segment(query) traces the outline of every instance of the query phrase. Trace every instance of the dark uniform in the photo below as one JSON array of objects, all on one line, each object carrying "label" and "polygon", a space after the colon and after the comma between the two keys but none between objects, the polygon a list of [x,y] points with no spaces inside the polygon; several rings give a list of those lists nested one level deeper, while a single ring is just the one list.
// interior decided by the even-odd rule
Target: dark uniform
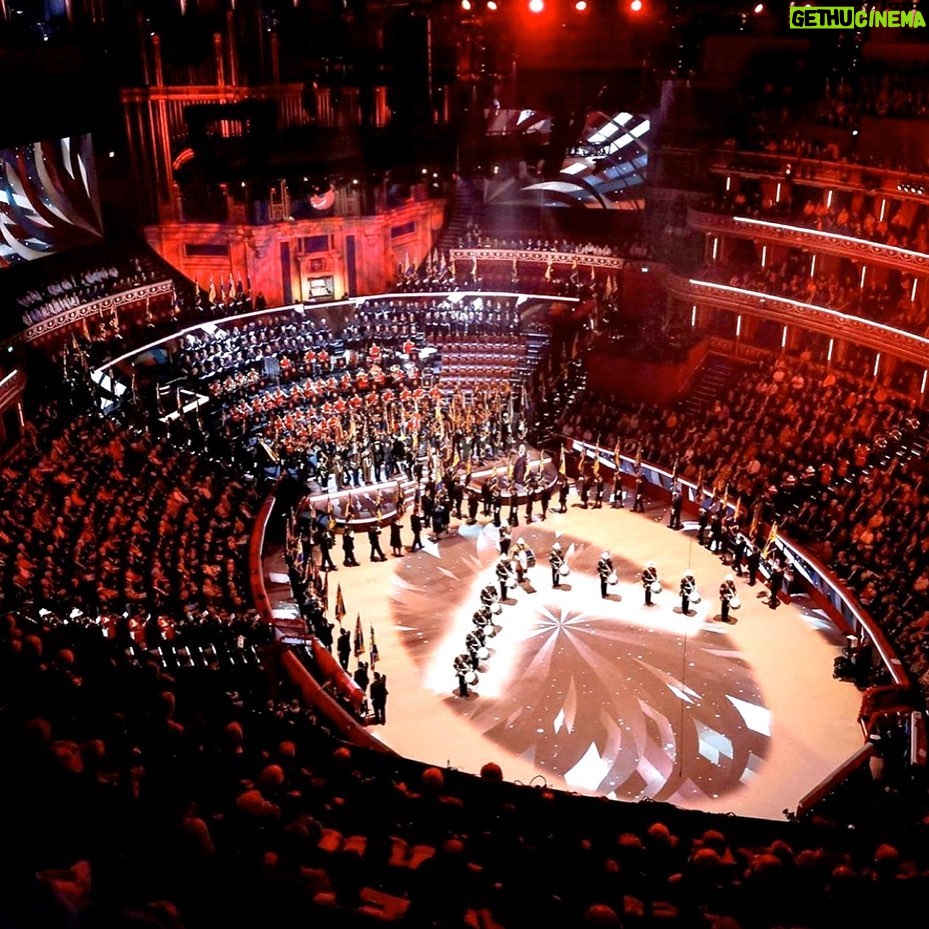
[{"label": "dark uniform", "polygon": [[644,590],[644,597],[645,605],[649,606],[653,605],[652,598],[652,584],[658,580],[657,570],[653,564],[649,563],[642,572],[641,578]]},{"label": "dark uniform", "polygon": [[683,615],[689,615],[690,607],[690,598],[697,588],[692,574],[687,573],[682,577],[680,585],[681,605]]},{"label": "dark uniform", "polygon": [[606,599],[608,595],[607,589],[609,576],[614,573],[614,568],[608,552],[603,552],[598,563],[597,568],[600,584],[601,598]]},{"label": "dark uniform", "polygon": [[549,556],[552,578],[552,587],[556,588],[560,587],[561,579],[561,575],[560,571],[561,567],[565,562],[561,549],[560,544],[557,543],[552,549]]}]

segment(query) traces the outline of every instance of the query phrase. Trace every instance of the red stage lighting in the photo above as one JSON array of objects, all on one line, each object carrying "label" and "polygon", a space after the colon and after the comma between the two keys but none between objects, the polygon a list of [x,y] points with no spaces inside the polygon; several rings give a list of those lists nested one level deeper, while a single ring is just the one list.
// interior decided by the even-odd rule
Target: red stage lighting
[{"label": "red stage lighting", "polygon": [[471,0],[461,0],[461,8],[465,11],[469,11],[472,9],[472,5]]},{"label": "red stage lighting", "polygon": [[630,10],[635,13],[641,12],[643,8],[643,4],[642,0],[631,0],[630,6]]},{"label": "red stage lighting", "polygon": [[487,10],[493,12],[498,11],[498,5],[496,0],[488,0],[487,5]]},{"label": "red stage lighting", "polygon": [[575,4],[575,10],[579,12],[583,12],[587,10],[587,4],[586,0],[578,0]]},{"label": "red stage lighting", "polygon": [[530,0],[529,5],[529,11],[535,14],[541,13],[544,9],[544,0]]}]

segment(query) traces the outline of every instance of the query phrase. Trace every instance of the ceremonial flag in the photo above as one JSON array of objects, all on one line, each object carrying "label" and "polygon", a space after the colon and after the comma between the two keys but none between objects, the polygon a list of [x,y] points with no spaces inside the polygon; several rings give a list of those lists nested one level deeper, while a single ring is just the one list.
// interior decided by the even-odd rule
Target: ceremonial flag
[{"label": "ceremonial flag", "polygon": [[508,481],[512,481],[514,472],[514,466],[512,458],[512,453],[508,454],[506,474]]},{"label": "ceremonial flag", "polygon": [[211,274],[209,281],[208,298],[209,305],[215,304],[216,300],[216,289],[214,279]]},{"label": "ceremonial flag", "polygon": [[777,524],[776,522],[772,524],[768,538],[762,551],[762,558],[765,559],[769,558],[770,551],[776,541],[778,536]]},{"label": "ceremonial flag", "polygon": [[754,506],[752,518],[748,534],[750,543],[754,544],[758,533],[761,509],[761,501],[758,501]]},{"label": "ceremonial flag", "polygon": [[514,255],[512,262],[512,274],[514,279],[518,277],[518,258]]},{"label": "ceremonial flag", "polygon": [[476,278],[478,269],[478,262],[476,253],[473,258],[472,267],[472,277]]},{"label": "ceremonial flag", "polygon": [[678,477],[679,460],[677,456],[676,456],[673,464],[671,478],[672,483],[676,482]]},{"label": "ceremonial flag", "polygon": [[736,503],[735,505],[733,518],[735,523],[738,524],[740,518],[741,512],[741,497],[737,497]]},{"label": "ceremonial flag", "polygon": [[323,572],[321,597],[323,601],[324,611],[325,615],[329,616],[329,586],[328,582],[329,572]]},{"label": "ceremonial flag", "polygon": [[618,438],[615,444],[613,453],[614,455],[614,463],[616,471],[620,471],[622,466],[621,443]]},{"label": "ceremonial flag", "polygon": [[[342,624],[342,618],[347,614],[340,583],[337,587],[335,610],[336,619],[341,627]],[[326,572],[326,583],[328,588],[328,572]]]},{"label": "ceremonial flag", "polygon": [[356,623],[354,635],[354,652],[357,657],[363,654],[365,650],[364,636],[360,618],[360,613],[358,613],[356,619]]},{"label": "ceremonial flag", "polygon": [[561,454],[559,467],[558,471],[562,477],[566,477],[566,463],[565,448],[562,444],[561,450]]},{"label": "ceremonial flag", "polygon": [[637,473],[641,470],[642,462],[642,453],[641,442],[637,446],[635,462],[635,469]]},{"label": "ceremonial flag", "polygon": [[547,282],[550,282],[552,279],[552,260],[549,256],[547,263],[545,272],[544,277]]},{"label": "ceremonial flag", "polygon": [[595,452],[595,456],[593,465],[592,472],[595,477],[599,476],[600,462],[599,449]]},{"label": "ceremonial flag", "polygon": [[379,658],[379,653],[375,639],[375,631],[372,624],[369,629],[370,640],[369,651],[370,666],[373,671]]},{"label": "ceremonial flag", "polygon": [[701,465],[698,473],[696,493],[696,501],[699,506],[702,502],[704,491],[704,466]]}]

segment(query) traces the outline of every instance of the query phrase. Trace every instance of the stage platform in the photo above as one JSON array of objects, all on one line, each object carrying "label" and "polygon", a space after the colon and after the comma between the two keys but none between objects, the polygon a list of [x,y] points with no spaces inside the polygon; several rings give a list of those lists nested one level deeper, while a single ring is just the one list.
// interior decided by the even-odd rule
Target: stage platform
[{"label": "stage platform", "polygon": [[[470,697],[459,697],[452,659],[462,651],[481,587],[494,581],[498,532],[484,516],[473,527],[453,519],[451,534],[413,554],[370,564],[365,537],[359,537],[356,552],[361,565],[330,574],[330,600],[340,583],[351,631],[359,613],[367,642],[373,624],[380,658],[376,668],[388,675],[387,723],[370,731],[398,753],[425,762],[477,773],[488,760],[499,763],[507,780],[632,801],[663,800],[682,808],[777,820],[863,745],[857,719],[861,696],[855,685],[832,678],[833,662],[846,640],[804,596],[771,610],[766,603],[767,588],[736,579],[742,606],[726,625],[719,620],[718,587],[728,568],[695,541],[696,523],[672,532],[664,505],[654,504],[643,515],[617,509],[582,509],[572,489],[567,512],[525,524],[513,529],[513,539],[524,538],[539,558],[525,585],[511,592]],[[280,551],[267,551],[264,566],[266,584],[277,616],[294,615]],[[704,599],[685,618],[677,592],[680,575],[691,566]],[[606,600],[601,599],[595,565],[603,549],[610,551],[620,579]],[[572,570],[561,589],[552,589],[547,554],[557,538]],[[665,588],[646,608],[638,573],[648,560],[654,560]]]}]

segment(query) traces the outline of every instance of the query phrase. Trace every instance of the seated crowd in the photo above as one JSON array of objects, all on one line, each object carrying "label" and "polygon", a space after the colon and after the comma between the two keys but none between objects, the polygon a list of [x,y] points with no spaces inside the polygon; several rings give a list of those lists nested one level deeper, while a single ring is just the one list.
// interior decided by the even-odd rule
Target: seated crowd
[{"label": "seated crowd", "polygon": [[274,649],[267,650],[264,671],[174,676],[148,655],[134,662],[96,627],[23,612],[5,614],[0,636],[0,719],[9,756],[2,778],[17,807],[5,817],[6,840],[18,851],[5,868],[0,911],[6,926],[51,929],[191,929],[219,925],[237,929],[262,925],[458,927],[665,927],[669,929],[751,929],[790,925],[821,929],[837,925],[860,929],[877,921],[900,922],[924,896],[927,877],[924,826],[893,835],[837,829],[825,823],[807,828],[678,811],[660,804],[627,804],[503,783],[500,766],[488,762],[478,778],[342,745],[281,673]]},{"label": "seated crowd", "polygon": [[924,311],[911,298],[911,291],[905,280],[895,277],[884,283],[860,285],[860,279],[849,273],[810,274],[810,255],[792,251],[784,261],[769,263],[767,267],[710,264],[704,267],[696,276],[703,280],[726,284],[733,287],[765,293],[831,309],[923,336],[929,332],[929,322]]},{"label": "seated crowd", "polygon": [[113,263],[75,271],[33,286],[16,300],[23,312],[23,323],[28,326],[36,324],[65,311],[94,301],[115,293],[126,291],[165,279],[166,275],[162,269],[143,255],[124,258]]},{"label": "seated crowd", "polygon": [[787,223],[929,254],[929,230],[926,223],[926,210],[921,204],[913,208],[903,203],[889,203],[882,213],[880,205],[863,203],[856,211],[848,198],[837,195],[830,206],[820,191],[813,196],[804,196],[806,188],[795,188],[792,197],[778,203],[762,200],[759,191],[741,191],[733,196],[724,193],[716,202],[715,208],[729,215],[774,219]]},{"label": "seated crowd", "polygon": [[239,480],[228,468],[154,439],[150,434],[109,421],[96,422],[78,415],[57,434],[39,432],[34,447],[27,447],[3,464],[0,492],[0,588],[7,600],[33,603],[42,607],[77,608],[90,615],[111,619],[125,613],[137,620],[147,615],[182,620],[189,611],[206,611],[221,618],[246,612],[252,605],[240,592],[246,588],[248,535],[258,502],[256,488]]}]

